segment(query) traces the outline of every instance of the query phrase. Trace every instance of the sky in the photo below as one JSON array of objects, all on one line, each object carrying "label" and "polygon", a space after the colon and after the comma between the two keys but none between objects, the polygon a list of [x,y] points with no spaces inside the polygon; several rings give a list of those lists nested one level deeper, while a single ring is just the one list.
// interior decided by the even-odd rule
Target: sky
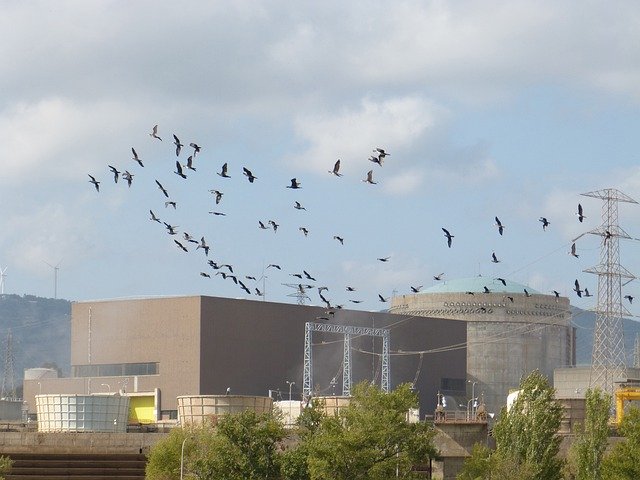
[{"label": "sky", "polygon": [[[325,2],[235,1],[204,2],[106,1],[4,2],[0,4],[0,259],[5,293],[83,300],[172,295],[204,295],[295,303],[298,283],[309,284],[307,304],[322,305],[316,286],[333,305],[366,310],[388,309],[388,297],[435,285],[434,275],[444,273],[443,280],[481,275],[507,278],[549,295],[555,289],[580,308],[594,308],[596,297],[578,298],[572,290],[576,278],[595,295],[598,279],[582,271],[599,263],[600,238],[586,234],[577,243],[578,259],[568,254],[572,239],[601,225],[602,201],[580,194],[612,188],[640,201],[640,6],[637,2],[471,1]],[[640,237],[640,204],[619,204],[620,224],[632,238]],[[621,262],[632,273],[640,273],[639,240],[620,240]],[[252,294],[217,273],[206,261],[230,265]],[[201,147],[184,179],[173,172],[193,154],[192,141]],[[107,165],[134,175],[130,188],[121,177],[117,184]],[[377,147],[389,152],[380,166],[369,160]],[[207,242],[209,252],[184,239],[184,232]],[[155,180],[165,187],[177,208],[167,207]],[[150,218],[150,209],[163,222],[176,227],[177,236]],[[640,296],[636,280],[623,288],[624,295]],[[280,225],[277,231],[258,228],[270,219]],[[585,222],[577,222],[577,203],[584,207]],[[501,237],[494,224],[496,215],[506,227]],[[185,145],[177,157],[173,134]],[[341,178],[329,173],[339,158]],[[442,227],[455,235],[449,249]],[[91,174],[101,183],[99,193],[89,181]],[[227,162],[230,179],[217,175]],[[376,185],[362,182],[371,169]],[[219,205],[209,190],[224,192]],[[249,184],[243,166],[258,179]],[[156,124],[161,141],[149,135]],[[302,188],[287,188],[294,177]],[[144,167],[132,159],[134,147]],[[305,271],[316,280],[297,279]],[[539,217],[551,222],[545,232]],[[637,304],[625,304],[634,316]],[[294,209],[296,200],[307,210]]]}]

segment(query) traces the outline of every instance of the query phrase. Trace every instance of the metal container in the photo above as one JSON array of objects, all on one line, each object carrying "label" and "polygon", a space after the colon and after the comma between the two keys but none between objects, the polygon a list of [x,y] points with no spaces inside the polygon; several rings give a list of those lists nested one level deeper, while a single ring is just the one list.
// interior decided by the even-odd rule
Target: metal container
[{"label": "metal container", "polygon": [[271,411],[273,406],[273,401],[271,397],[253,396],[227,395],[194,395],[192,396],[181,396],[177,397],[178,410],[178,418],[180,423],[184,425],[189,424],[201,424],[207,421],[215,421],[219,416],[240,413],[247,410],[251,410],[258,414],[266,413]]},{"label": "metal container", "polygon": [[41,394],[35,396],[39,432],[99,432],[126,433],[128,415],[129,411],[129,397],[117,395],[103,395]]}]

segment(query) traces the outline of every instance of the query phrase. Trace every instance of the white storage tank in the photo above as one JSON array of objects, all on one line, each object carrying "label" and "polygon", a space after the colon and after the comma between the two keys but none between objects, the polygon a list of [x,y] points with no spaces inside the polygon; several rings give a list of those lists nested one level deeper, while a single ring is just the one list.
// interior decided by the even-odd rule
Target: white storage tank
[{"label": "white storage tank", "polygon": [[271,411],[273,406],[273,401],[271,397],[255,396],[227,395],[194,395],[190,396],[181,396],[177,397],[178,410],[178,419],[181,424],[203,424],[206,420],[213,421],[219,416],[240,413],[246,410],[251,410],[258,414],[266,413]]},{"label": "white storage tank", "polygon": [[125,396],[100,394],[85,395],[63,394],[41,394],[35,396],[39,432],[99,432],[126,433],[129,408],[129,398]]},{"label": "white storage tank", "polygon": [[280,401],[274,402],[274,408],[279,410],[282,414],[283,422],[286,427],[291,427],[295,425],[297,420],[301,413],[302,409],[302,402],[295,400],[287,400],[285,401]]}]

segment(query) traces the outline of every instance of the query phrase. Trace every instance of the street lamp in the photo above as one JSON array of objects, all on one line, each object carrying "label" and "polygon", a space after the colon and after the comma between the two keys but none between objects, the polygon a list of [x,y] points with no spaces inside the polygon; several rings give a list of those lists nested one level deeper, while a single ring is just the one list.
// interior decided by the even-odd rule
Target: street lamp
[{"label": "street lamp", "polygon": [[[472,400],[475,399],[475,387],[477,382],[475,381],[467,380],[467,383],[472,383],[472,394],[471,398]],[[475,406],[476,405],[472,406],[471,415],[473,415],[473,407],[476,407]]]},{"label": "street lamp", "polygon": [[184,450],[186,441],[192,438],[193,437],[188,436],[187,435],[182,442],[181,448],[180,467],[180,480],[184,479],[183,478],[184,468]]},{"label": "street lamp", "polygon": [[106,386],[108,388],[108,392],[109,394],[111,393],[111,389],[109,384],[105,383],[102,383],[101,386]]},{"label": "street lamp", "polygon": [[291,382],[287,380],[286,382],[289,386],[289,401],[291,401],[292,393],[292,388],[294,384],[295,386],[295,382]]}]

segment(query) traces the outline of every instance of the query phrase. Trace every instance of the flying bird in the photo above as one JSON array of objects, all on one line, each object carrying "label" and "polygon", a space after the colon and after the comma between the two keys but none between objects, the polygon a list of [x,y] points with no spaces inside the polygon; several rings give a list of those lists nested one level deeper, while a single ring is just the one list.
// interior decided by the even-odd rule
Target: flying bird
[{"label": "flying bird", "polygon": [[121,172],[119,171],[114,167],[110,165],[108,165],[109,168],[114,175],[114,182],[117,183],[118,181],[119,175]]},{"label": "flying bird", "polygon": [[346,289],[346,291],[353,292],[357,290],[355,288],[351,286],[347,286]]},{"label": "flying bird", "polygon": [[175,210],[177,205],[175,201],[165,201],[165,208],[172,206]]},{"label": "flying bird", "polygon": [[188,178],[187,177],[183,172],[182,166],[179,161],[176,161],[176,171],[173,173],[175,173],[184,179]]},{"label": "flying bird", "polygon": [[308,236],[309,230],[307,228],[303,227],[299,227],[299,230],[303,233],[305,237]]},{"label": "flying bird", "polygon": [[263,222],[259,220],[258,222],[259,224],[259,228],[262,229],[266,229],[270,228],[266,226]]},{"label": "flying bird", "polygon": [[625,295],[624,298],[628,300],[630,304],[632,304],[634,297],[630,295]]},{"label": "flying bird", "polygon": [[223,194],[223,193],[217,190],[209,190],[210,193],[214,194],[216,198],[215,200],[216,204],[219,204],[222,198]]},{"label": "flying bird", "polygon": [[188,145],[194,149],[193,157],[195,158],[196,155],[201,152],[201,147],[195,143],[193,142],[192,142]]},{"label": "flying bird", "polygon": [[180,141],[178,137],[174,134],[173,133],[174,142],[173,142],[176,147],[176,156],[179,156],[181,149],[183,145]]},{"label": "flying bird", "polygon": [[494,251],[492,254],[492,260],[490,260],[494,263],[499,263],[500,261],[497,257]]},{"label": "flying bird", "polygon": [[583,223],[584,218],[586,218],[587,217],[583,215],[583,208],[581,204],[579,203],[577,207],[577,211],[576,214],[578,217],[579,222]]},{"label": "flying bird", "polygon": [[301,185],[297,180],[296,178],[292,178],[291,180],[291,184],[285,188],[298,189],[302,188],[299,186]]},{"label": "flying bird", "polygon": [[295,209],[300,210],[306,210],[306,208],[301,205],[300,202],[296,201],[295,200],[294,207]]},{"label": "flying bird", "polygon": [[226,213],[215,211],[209,211],[208,213],[218,216],[226,216]]},{"label": "flying bird", "polygon": [[445,273],[444,272],[437,275],[434,275],[433,278],[434,280],[438,281],[442,280],[442,276],[443,277]]},{"label": "flying bird", "polygon": [[196,248],[196,249],[200,249],[201,248],[205,251],[205,255],[208,256],[208,252],[210,247],[206,244],[205,238],[203,235],[200,242]]},{"label": "flying bird", "polygon": [[389,153],[385,151],[385,149],[377,147],[373,151],[377,153],[378,153],[378,155],[383,157],[383,158],[390,155]]},{"label": "flying bird", "polygon": [[442,231],[444,232],[444,235],[447,239],[447,244],[450,249],[452,244],[452,240],[454,237],[454,235],[451,235],[449,231],[447,229],[443,228],[442,227]]},{"label": "flying bird", "polygon": [[497,278],[494,279],[500,282],[506,287],[506,280],[502,278],[499,277]]},{"label": "flying bird", "polygon": [[388,298],[384,298],[381,294],[378,294],[378,297],[379,301],[384,303],[388,302],[389,299]]},{"label": "flying bird", "polygon": [[252,172],[245,167],[243,167],[243,174],[247,177],[249,182],[252,183],[253,183],[255,179],[258,179],[252,173]]},{"label": "flying bird", "polygon": [[270,264],[265,268],[269,268],[271,267],[277,269],[277,270],[281,270],[281,267],[279,265],[275,264]]},{"label": "flying bird", "polygon": [[189,242],[198,244],[199,242],[192,237],[189,233],[185,232],[183,232],[183,239]]},{"label": "flying bird", "polygon": [[88,175],[90,178],[89,183],[92,183],[97,191],[99,192],[99,185],[101,182],[96,180],[95,177],[89,174]]},{"label": "flying bird", "polygon": [[419,293],[422,287],[423,287],[421,284],[420,286],[414,287],[415,286],[410,286],[412,293]]},{"label": "flying bird", "polygon": [[217,172],[218,175],[224,178],[230,178],[230,177],[227,172],[228,170],[228,164],[226,163],[224,163],[221,169],[221,172]]},{"label": "flying bird", "polygon": [[336,235],[334,235],[333,238],[334,239],[340,242],[341,245],[345,244],[344,243],[344,238]]},{"label": "flying bird", "polygon": [[163,222],[168,232],[168,234],[172,235],[176,235],[177,233],[176,228],[178,228],[178,226],[173,226],[165,222]]},{"label": "flying bird", "polygon": [[157,135],[158,125],[155,125],[153,128],[151,133],[148,134],[151,136],[151,137],[159,140],[162,141],[162,138]]},{"label": "flying bird", "polygon": [[162,223],[160,219],[156,216],[152,210],[149,210],[150,214],[151,215],[150,220],[155,221],[159,223]]},{"label": "flying bird", "polygon": [[505,227],[501,222],[497,216],[495,218],[495,225],[498,229],[499,234],[502,235]]},{"label": "flying bird", "polygon": [[362,180],[363,182],[371,184],[376,184],[378,183],[373,180],[373,170],[370,170],[367,174],[366,178]]},{"label": "flying bird", "polygon": [[524,289],[525,298],[526,297],[531,297],[531,294],[526,290],[528,289]]},{"label": "flying bird", "polygon": [[165,197],[169,198],[169,195],[167,191],[158,180],[155,180],[155,184],[156,183],[158,187],[162,192],[165,196]]},{"label": "flying bird", "polygon": [[264,296],[264,293],[261,291],[256,287],[255,290],[255,294],[258,296]]},{"label": "flying bird", "polygon": [[491,291],[487,286],[483,286],[483,293],[491,293]]},{"label": "flying bird", "polygon": [[542,222],[543,231],[544,229],[546,232],[546,228],[550,225],[550,222],[545,217],[541,217],[540,216],[539,221]]},{"label": "flying bird", "polygon": [[559,298],[560,294],[558,291],[553,290],[552,293],[554,293],[555,297],[558,298]]},{"label": "flying bird", "polygon": [[122,177],[127,181],[128,187],[130,187],[132,183],[133,177],[134,175],[129,172],[126,169],[124,173],[122,173]]},{"label": "flying bird", "polygon": [[174,241],[179,248],[185,252],[188,252],[187,248],[180,242],[179,241],[174,239]]},{"label": "flying bird", "polygon": [[367,159],[370,161],[379,165],[380,166],[382,166],[383,162],[384,156],[371,156]]},{"label": "flying bird", "polygon": [[251,292],[241,280],[238,280],[238,284],[247,294],[251,295]]},{"label": "flying bird", "polygon": [[133,154],[133,160],[137,162],[141,167],[145,167],[144,166],[142,162],[134,148],[132,146],[131,150]]},{"label": "flying bird", "polygon": [[580,257],[579,256],[576,252],[576,246],[575,242],[573,243],[572,243],[570,252],[568,253],[571,255],[575,257],[576,258]]},{"label": "flying bird", "polygon": [[382,258],[377,258],[378,261],[384,262],[388,262],[390,259],[390,257],[384,257]]},{"label": "flying bird", "polygon": [[311,281],[316,281],[316,279],[310,275],[307,271],[303,270],[303,274],[305,275],[306,279],[313,280]]},{"label": "flying bird", "polygon": [[204,272],[200,272],[200,275],[207,278],[211,278],[211,277],[208,273]]},{"label": "flying bird", "polygon": [[339,173],[339,172],[341,160],[339,158],[335,163],[333,169],[328,172],[339,177],[343,175]]},{"label": "flying bird", "polygon": [[356,304],[362,303],[362,300],[351,300],[350,298],[349,302]]},{"label": "flying bird", "polygon": [[189,156],[187,159],[186,168],[193,171],[196,171],[196,169],[197,168],[193,167],[193,160],[194,156]]},{"label": "flying bird", "polygon": [[585,286],[584,292],[584,296],[587,297],[592,297],[593,295],[589,293],[588,289]]},{"label": "flying bird", "polygon": [[580,289],[579,281],[576,279],[574,283],[574,288],[572,289],[576,292],[577,296],[581,298],[582,296],[583,291],[584,290]]},{"label": "flying bird", "polygon": [[276,223],[276,222],[272,220],[268,220],[268,224],[270,224],[272,226],[274,233],[278,230],[277,229],[280,225]]}]

